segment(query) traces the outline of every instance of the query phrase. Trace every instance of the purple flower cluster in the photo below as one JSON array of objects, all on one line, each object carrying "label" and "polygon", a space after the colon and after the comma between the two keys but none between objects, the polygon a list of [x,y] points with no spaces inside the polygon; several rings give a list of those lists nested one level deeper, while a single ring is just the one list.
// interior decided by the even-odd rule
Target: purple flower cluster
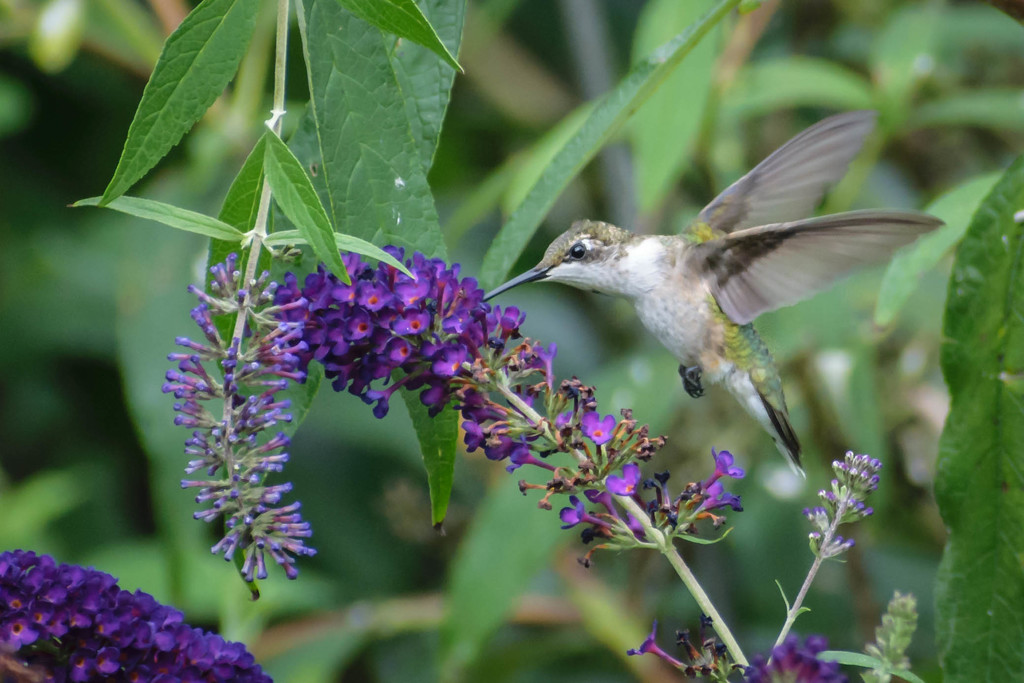
[{"label": "purple flower cluster", "polygon": [[808,636],[803,645],[797,636],[789,635],[782,644],[772,650],[770,660],[762,655],[755,656],[746,671],[744,681],[748,683],[846,683],[847,677],[841,673],[838,663],[819,660],[815,655],[827,649],[827,640],[822,636]]},{"label": "purple flower cluster", "polygon": [[56,563],[50,556],[17,550],[0,553],[0,651],[10,651],[31,671],[38,671],[52,681],[122,680],[141,681],[271,681],[242,644],[226,641],[219,636],[185,624],[183,613],[160,604],[151,596],[138,590],[133,593],[119,588],[114,577],[96,570]]},{"label": "purple flower cluster", "polygon": [[[306,373],[299,368],[301,355],[307,353],[302,323],[279,320],[306,306],[300,299],[280,306],[271,305],[278,288],[266,272],[247,288],[241,288],[236,256],[232,254],[225,263],[210,267],[213,278],[210,295],[191,285],[189,289],[201,302],[190,314],[203,333],[204,343],[180,337],[175,342],[187,351],[169,354],[169,360],[177,362],[177,369],[167,371],[163,392],[175,395],[175,424],[194,429],[184,448],[190,460],[185,473],[205,472],[207,479],[182,480],[182,488],[198,488],[196,503],[207,506],[193,517],[208,522],[224,518],[226,535],[210,549],[230,560],[238,549],[245,554],[241,575],[247,580],[267,578],[266,552],[284,569],[289,578],[296,578],[295,556],[316,554],[301,540],[312,535],[311,527],[299,515],[300,503],[277,506],[292,487],[290,483],[265,485],[267,475],[281,471],[288,458],[289,439],[282,431],[267,437],[264,432],[291,420],[288,401],[275,398],[291,381],[304,382]],[[247,343],[237,338],[225,344],[212,316],[226,314],[247,315]],[[213,400],[217,414],[206,407]]]},{"label": "purple flower cluster", "polygon": [[[275,300],[279,306],[290,306],[299,300],[307,302],[304,309],[289,308],[284,319],[305,324],[303,339],[310,350],[302,356],[303,362],[321,361],[335,391],[346,390],[374,407],[373,414],[380,419],[387,414],[391,397],[397,389],[421,390],[420,399],[436,415],[454,396],[486,358],[486,367],[510,367],[520,374],[541,371],[549,378],[556,348],[526,343],[515,345],[509,343],[522,337],[518,329],[525,317],[516,307],[495,307],[483,302],[484,293],[474,278],[459,279],[459,264],[450,266],[416,252],[406,264],[414,278],[383,262],[374,268],[352,252],[342,257],[352,284],[345,284],[323,267],[307,276],[301,289],[294,274],[289,273]],[[510,409],[488,400],[485,394],[467,385],[458,396],[468,450],[483,448],[488,458],[495,460],[510,459],[510,471],[527,463],[554,469],[530,453],[537,435],[521,435],[517,438],[493,432],[486,424],[499,420],[507,425]],[[399,261],[404,257],[404,250],[389,246],[384,249]],[[527,405],[532,405],[533,395],[523,393],[516,396]]]},{"label": "purple flower cluster", "polygon": [[[335,391],[346,390],[373,405],[373,414],[380,419],[387,414],[392,395],[400,386],[410,390],[422,389],[421,399],[433,415],[440,411],[452,396],[451,381],[486,343],[502,344],[517,333],[522,317],[514,307],[503,312],[482,302],[484,294],[473,278],[459,279],[459,264],[448,267],[441,259],[429,259],[416,252],[407,264],[414,278],[382,262],[375,269],[356,254],[348,253],[342,256],[352,284],[345,284],[322,266],[307,277],[301,291],[294,274],[288,273],[276,301],[283,305],[303,298],[309,303],[305,311],[288,316],[289,321],[305,318],[304,341],[310,350],[302,360],[320,360]],[[397,369],[405,375],[383,388],[371,386],[378,380],[388,381]],[[405,251],[392,246],[384,249],[400,261]]]},{"label": "purple flower cluster", "polygon": [[832,481],[830,489],[824,489],[817,492],[824,505],[806,509],[802,512],[816,529],[808,535],[812,552],[823,558],[834,557],[846,551],[854,545],[853,539],[845,539],[835,533],[838,525],[858,521],[873,514],[873,508],[867,506],[865,500],[878,486],[882,462],[865,454],[855,454],[851,451],[846,453],[843,460],[833,461],[833,469],[836,476]]},{"label": "purple flower cluster", "polygon": [[[576,496],[569,497],[570,506],[559,511],[564,528],[571,528],[580,524],[588,525],[584,531],[584,542],[597,538],[617,540],[621,543],[631,536],[642,541],[646,537],[643,525],[629,512],[620,510],[621,502],[616,499],[630,498],[646,513],[650,522],[670,535],[681,534],[692,535],[696,533],[695,521],[709,518],[717,527],[725,520],[710,511],[730,506],[734,511],[743,511],[740,497],[724,491],[720,478],[724,476],[738,479],[744,477],[744,469],[735,466],[732,454],[727,451],[711,451],[716,469],[708,479],[687,485],[679,495],[674,497],[670,494],[667,484],[670,477],[668,472],[657,473],[652,479],[643,479],[639,466],[633,462],[624,465],[620,474],[610,474],[605,480],[605,490],[589,489],[584,492],[588,501],[603,508],[602,512],[588,512],[583,502]],[[588,555],[583,564],[590,562]]]},{"label": "purple flower cluster", "polygon": [[[525,317],[516,307],[490,307],[473,278],[458,279],[459,267],[415,253],[406,263],[412,277],[385,263],[373,267],[353,253],[342,256],[352,283],[345,284],[321,266],[300,285],[290,273],[275,298],[276,305],[286,308],[284,320],[305,324],[303,361],[320,360],[336,391],[346,390],[374,406],[374,415],[384,417],[396,389],[422,390],[420,400],[436,414],[451,400],[461,413],[466,451],[482,450],[491,461],[508,460],[508,472],[530,464],[554,474],[545,486],[520,481],[520,489],[538,488],[547,490],[538,505],[551,509],[550,495],[582,492],[592,504],[603,505],[607,512],[589,514],[579,496],[570,495],[570,506],[559,513],[565,528],[587,523],[590,537],[614,535],[612,526],[629,539],[643,538],[643,527],[630,513],[621,513],[604,486],[619,496],[635,496],[650,516],[675,531],[682,509],[686,521],[677,531],[692,534],[695,519],[710,518],[721,521],[709,511],[727,506],[741,511],[739,498],[723,491],[721,476],[743,477],[727,451],[715,455],[716,471],[705,481],[692,484],[675,499],[668,495],[666,475],[659,475],[658,483],[644,482],[644,488],[656,488],[653,501],[642,501],[639,495],[640,475],[634,461],[647,461],[665,442],[663,437],[649,438],[647,425],[639,426],[627,410],[622,419],[598,413],[594,390],[574,378],[556,385],[551,367],[557,350],[522,338],[519,329]],[[575,459],[574,467],[547,462],[548,455],[565,453]],[[405,252],[386,246],[388,253],[400,261]],[[622,477],[612,474],[624,467]]]}]

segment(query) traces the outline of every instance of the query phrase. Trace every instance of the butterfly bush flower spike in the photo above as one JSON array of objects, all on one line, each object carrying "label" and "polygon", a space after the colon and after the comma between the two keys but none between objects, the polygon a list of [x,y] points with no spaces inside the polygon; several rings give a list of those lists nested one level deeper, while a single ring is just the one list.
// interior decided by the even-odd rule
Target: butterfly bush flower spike
[{"label": "butterfly bush flower spike", "polygon": [[153,597],[140,591],[131,592],[118,587],[115,577],[92,569],[57,563],[51,557],[21,550],[0,553],[0,651],[7,658],[18,660],[25,680],[78,681],[110,680],[125,681],[229,681],[267,683],[271,681],[242,644],[226,641],[218,635],[187,625],[181,612],[158,603]]},{"label": "butterfly bush flower spike", "polygon": [[[210,294],[190,285],[189,289],[200,301],[190,314],[202,331],[202,342],[179,336],[175,343],[185,350],[168,355],[178,366],[167,372],[163,392],[175,395],[176,424],[193,430],[184,450],[190,458],[185,474],[201,477],[182,481],[182,487],[196,489],[196,502],[204,507],[193,516],[205,522],[223,521],[226,535],[210,549],[230,561],[238,551],[244,555],[241,573],[247,581],[267,578],[266,555],[283,568],[289,578],[296,578],[295,556],[316,554],[304,541],[312,532],[309,523],[301,519],[299,503],[282,504],[283,497],[291,491],[291,483],[267,484],[267,476],[280,473],[288,459],[289,437],[274,428],[291,421],[289,402],[276,397],[293,382],[304,382],[306,374],[300,367],[300,357],[308,352],[302,323],[281,320],[307,304],[301,299],[274,306],[277,287],[266,272],[243,288],[235,254],[214,267]],[[224,340],[214,323],[214,316],[227,314],[247,315],[246,339]]]},{"label": "butterfly bush flower spike", "polygon": [[842,460],[833,461],[833,470],[836,475],[829,488],[818,492],[823,505],[803,510],[804,514],[815,529],[808,535],[812,552],[823,559],[837,556],[845,552],[854,545],[853,539],[845,539],[835,532],[839,525],[858,521],[873,514],[873,509],[864,503],[869,495],[877,489],[882,462],[869,456],[847,452]]}]

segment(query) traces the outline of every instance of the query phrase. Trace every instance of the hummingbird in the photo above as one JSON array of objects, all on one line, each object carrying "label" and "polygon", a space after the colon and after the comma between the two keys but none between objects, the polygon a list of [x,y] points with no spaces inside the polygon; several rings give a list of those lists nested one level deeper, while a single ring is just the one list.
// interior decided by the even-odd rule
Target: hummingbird
[{"label": "hummingbird", "polygon": [[941,220],[924,213],[899,210],[860,210],[809,218],[831,186],[839,181],[875,126],[876,112],[856,111],[828,117],[798,134],[717,196],[679,235],[641,235],[602,221],[578,220],[551,243],[539,264],[487,293],[485,301],[523,283],[546,280],[629,300],[643,325],[677,358],[684,388],[694,399],[704,394],[703,380],[724,385],[747,411],[769,433],[794,470],[803,476],[800,442],[790,422],[780,375],[770,352],[751,322],[761,314],[805,299],[858,267],[886,261],[894,250],[943,224]]}]

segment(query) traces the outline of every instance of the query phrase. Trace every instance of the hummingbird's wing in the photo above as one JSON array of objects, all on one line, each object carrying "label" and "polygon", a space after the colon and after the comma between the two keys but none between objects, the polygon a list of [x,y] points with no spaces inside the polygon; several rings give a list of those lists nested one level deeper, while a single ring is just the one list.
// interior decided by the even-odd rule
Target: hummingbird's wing
[{"label": "hummingbird's wing", "polygon": [[740,230],[696,246],[691,250],[692,265],[699,270],[721,309],[735,323],[746,324],[764,312],[792,304],[817,292],[857,267],[886,260],[894,250],[942,224],[941,220],[923,213],[891,210],[861,210]]},{"label": "hummingbird's wing", "polygon": [[859,151],[875,123],[876,111],[854,111],[827,118],[800,133],[770,155],[748,173],[726,189],[702,210],[694,225],[707,224],[715,236],[751,227],[802,219],[812,214],[827,190],[845,175],[849,163]]}]

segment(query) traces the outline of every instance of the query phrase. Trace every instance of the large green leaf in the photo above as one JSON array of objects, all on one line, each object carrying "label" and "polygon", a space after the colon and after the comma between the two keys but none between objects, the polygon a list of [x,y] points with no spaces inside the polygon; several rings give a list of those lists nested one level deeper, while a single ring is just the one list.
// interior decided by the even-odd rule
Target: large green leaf
[{"label": "large green leaf", "polygon": [[[391,55],[392,64],[399,84],[404,95],[408,120],[426,172],[430,169],[436,149],[454,78],[455,72],[437,60],[435,56],[425,48],[410,41],[398,41]],[[457,54],[461,40],[467,0],[435,0],[422,4],[424,13],[436,29],[439,37],[452,54]]]},{"label": "large green leaf", "polygon": [[937,636],[946,678],[951,683],[1020,681],[1024,675],[1024,429],[1024,226],[1014,221],[1014,213],[1024,208],[1024,160],[1022,156],[1011,166],[977,210],[959,248],[949,286],[941,363],[953,402],[941,440],[936,479],[936,496],[949,536],[936,581]]},{"label": "large green leaf", "polygon": [[1014,131],[1024,130],[1024,95],[1018,87],[1008,89],[979,89],[949,95],[927,102],[916,107],[912,114],[908,126],[915,128],[929,126],[973,126]]},{"label": "large green leaf", "polygon": [[348,274],[335,244],[333,227],[305,169],[285,143],[272,130],[263,135],[266,146],[264,161],[264,170],[275,201],[284,213],[297,228],[320,262],[324,263],[332,273],[346,283],[350,282]]},{"label": "large green leaf", "polygon": [[325,198],[325,207],[338,229],[378,245],[391,244],[421,251],[428,256],[445,256],[445,249],[419,150],[408,119],[405,99],[394,73],[389,52],[390,42],[378,29],[344,11],[335,0],[300,1],[299,15],[311,95],[310,118],[291,141],[305,166],[315,166],[318,187]]},{"label": "large green leaf", "polygon": [[414,0],[338,0],[341,5],[360,18],[382,30],[412,41],[429,49],[446,61],[454,68],[462,71],[461,67],[439,36],[437,32],[424,15]]},{"label": "large green leaf", "polygon": [[845,110],[866,109],[872,107],[871,85],[864,77],[832,61],[800,56],[791,56],[751,62],[740,71],[736,80],[724,95],[722,106],[727,111],[743,117],[763,115],[782,109],[802,106],[823,107]]},{"label": "large green leaf", "polygon": [[[635,114],[629,126],[634,156],[639,207],[643,212],[654,209],[681,175],[700,130],[711,91],[715,61],[720,50],[722,30],[720,26],[714,29]],[[675,0],[653,0],[646,4],[639,20],[633,45],[634,56],[637,61],[697,20],[714,5],[712,0],[692,0],[686,3]]]},{"label": "large green leaf", "polygon": [[100,197],[93,197],[80,200],[74,203],[73,207],[92,206],[101,206],[134,216],[159,222],[176,229],[239,244],[243,237],[242,233],[231,225],[210,216],[157,201],[143,198],[121,196],[103,205]]},{"label": "large green leaf", "polygon": [[167,40],[153,73],[145,89],[128,134],[124,149],[113,176],[103,195],[102,204],[108,203],[125,192],[151,169],[193,126],[229,83],[246,51],[253,32],[259,3],[248,0],[204,0],[185,19]]},{"label": "large green leaf", "polygon": [[454,473],[458,422],[458,413],[450,406],[434,417],[429,416],[427,407],[423,405],[418,392],[401,391],[401,395],[405,402],[417,434],[427,475],[431,504],[431,523],[436,526],[444,522],[451,493]]},{"label": "large green leaf", "polygon": [[615,88],[604,96],[580,128],[559,151],[522,203],[511,216],[487,252],[481,271],[483,284],[489,289],[504,280],[542,220],[568,183],[622,126],[636,109],[647,100],[709,31],[738,4],[740,0],[720,0],[711,11],[684,31],[639,62]]},{"label": "large green leaf", "polygon": [[561,530],[557,512],[538,509],[534,500],[521,495],[512,477],[502,477],[477,510],[468,534],[462,543],[453,564],[448,586],[448,611],[441,629],[441,656],[442,680],[456,680],[479,655],[484,645],[499,626],[539,569],[544,566],[558,542],[579,537],[575,532]]},{"label": "large green leaf", "polygon": [[923,275],[938,264],[941,259],[960,239],[966,230],[974,210],[998,179],[998,174],[988,174],[966,182],[943,195],[926,208],[928,212],[943,220],[947,224],[898,251],[888,266],[881,284],[874,315],[875,323],[882,326],[890,324],[898,312],[916,289]]}]

